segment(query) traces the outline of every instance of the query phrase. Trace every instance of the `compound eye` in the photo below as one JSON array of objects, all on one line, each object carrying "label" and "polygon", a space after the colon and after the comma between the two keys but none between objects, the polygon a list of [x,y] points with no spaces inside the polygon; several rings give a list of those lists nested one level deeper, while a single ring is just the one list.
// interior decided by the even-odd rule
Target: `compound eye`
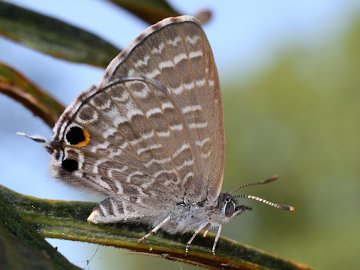
[{"label": "compound eye", "polygon": [[234,202],[230,200],[230,201],[226,203],[225,208],[225,215],[226,217],[230,217],[234,214],[235,210],[235,206],[236,207]]}]

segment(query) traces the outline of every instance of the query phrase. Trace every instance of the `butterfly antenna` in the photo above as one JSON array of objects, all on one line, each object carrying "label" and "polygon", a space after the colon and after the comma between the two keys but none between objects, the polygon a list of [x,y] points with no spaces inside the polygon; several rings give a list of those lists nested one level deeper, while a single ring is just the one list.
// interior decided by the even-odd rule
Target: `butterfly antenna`
[{"label": "butterfly antenna", "polygon": [[45,147],[49,153],[52,153],[54,148],[48,140],[40,136],[30,136],[23,132],[16,132],[16,135],[23,136],[34,141],[38,143],[44,144]]},{"label": "butterfly antenna", "polygon": [[246,195],[240,194],[233,197],[240,198],[245,198],[254,200],[258,201],[262,203],[270,206],[276,208],[283,210],[291,211],[295,211],[295,207],[287,205],[280,204],[274,203],[259,197],[251,195]]},{"label": "butterfly antenna", "polygon": [[42,143],[45,144],[49,143],[48,140],[45,139],[45,138],[38,136],[30,136],[23,132],[16,132],[16,135],[23,136],[32,140],[38,143]]},{"label": "butterfly antenna", "polygon": [[240,189],[252,186],[259,185],[267,184],[275,181],[278,179],[278,176],[276,175],[272,176],[271,177],[266,179],[262,181],[255,182],[251,182],[240,186],[236,188],[229,192],[231,194],[232,194]]}]

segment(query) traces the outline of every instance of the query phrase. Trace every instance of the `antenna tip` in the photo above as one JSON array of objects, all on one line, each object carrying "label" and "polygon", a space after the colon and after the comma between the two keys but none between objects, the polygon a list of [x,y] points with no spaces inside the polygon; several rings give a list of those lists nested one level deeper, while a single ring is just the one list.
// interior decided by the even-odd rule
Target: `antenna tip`
[{"label": "antenna tip", "polygon": [[16,132],[16,135],[21,136],[25,136],[27,135],[23,132]]},{"label": "antenna tip", "polygon": [[264,181],[264,183],[270,183],[277,180],[278,179],[278,175],[274,175]]},{"label": "antenna tip", "polygon": [[45,138],[37,136],[30,136],[23,132],[16,132],[16,135],[23,136],[32,140],[39,143],[49,144],[47,140]]},{"label": "antenna tip", "polygon": [[277,204],[278,207],[277,208],[288,211],[293,212],[296,210],[295,207],[289,205]]}]

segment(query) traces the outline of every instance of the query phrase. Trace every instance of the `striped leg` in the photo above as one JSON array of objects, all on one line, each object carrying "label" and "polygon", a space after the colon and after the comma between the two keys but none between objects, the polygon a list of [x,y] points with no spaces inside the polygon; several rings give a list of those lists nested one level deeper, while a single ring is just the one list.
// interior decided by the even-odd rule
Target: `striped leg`
[{"label": "striped leg", "polygon": [[198,233],[206,227],[208,226],[208,221],[205,222],[207,223],[204,223],[197,228],[199,229],[196,229],[194,233],[187,243],[186,246],[185,250],[185,254],[189,253],[188,252],[189,247],[194,239]]},{"label": "striped leg", "polygon": [[170,220],[171,216],[170,215],[166,218],[154,228],[147,234],[140,239],[139,238],[138,243],[142,242],[143,241],[149,237],[153,234],[154,234],[166,223]]},{"label": "striped leg", "polygon": [[222,227],[220,224],[218,227],[218,229],[214,242],[212,250],[213,255],[215,255],[215,252],[216,246],[220,236]]},{"label": "striped leg", "polygon": [[203,237],[206,237],[209,231],[210,223],[208,224],[207,225],[204,229],[205,230],[203,234]]}]

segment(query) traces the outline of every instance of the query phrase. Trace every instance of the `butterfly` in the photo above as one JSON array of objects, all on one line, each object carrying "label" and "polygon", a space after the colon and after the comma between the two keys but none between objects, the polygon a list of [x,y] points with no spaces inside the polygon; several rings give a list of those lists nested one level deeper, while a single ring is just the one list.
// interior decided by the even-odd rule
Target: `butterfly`
[{"label": "butterfly", "polygon": [[139,241],[144,240],[160,229],[172,234],[192,231],[193,235],[186,245],[186,254],[195,236],[204,230],[206,234],[210,227],[216,227],[217,231],[212,250],[214,255],[223,224],[251,208],[236,202],[239,197],[253,199],[280,209],[295,210],[291,206],[276,204],[255,196],[233,194],[240,188],[274,181],[277,177],[272,177],[264,181],[246,184],[228,193],[221,193],[223,178],[225,149],[222,104],[219,77],[210,44],[199,22],[193,16],[179,16],[165,19],[149,27],[110,63],[99,85],[82,92],[72,104],[67,107],[55,125],[53,137],[50,141],[39,137],[28,137],[38,142],[44,143],[51,156],[51,166],[54,176],[68,184],[102,194],[106,198],[97,205],[87,219],[92,223],[110,223],[136,221],[151,225],[153,229]]}]

